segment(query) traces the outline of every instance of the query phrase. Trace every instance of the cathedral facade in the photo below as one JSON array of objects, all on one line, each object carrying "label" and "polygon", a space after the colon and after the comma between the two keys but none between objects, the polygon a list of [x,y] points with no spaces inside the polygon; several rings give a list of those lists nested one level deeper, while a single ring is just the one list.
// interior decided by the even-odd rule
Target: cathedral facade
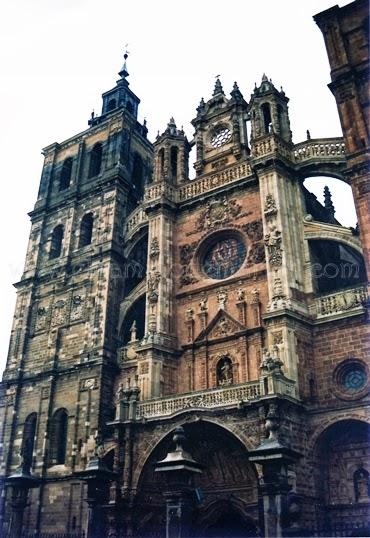
[{"label": "cathedral facade", "polygon": [[[3,536],[147,538],[153,537],[346,536],[368,536],[370,519],[369,370],[368,282],[370,273],[368,59],[368,3],[361,0],[340,8],[333,8],[314,17],[325,38],[332,71],[331,89],[337,101],[344,137],[292,141],[287,97],[265,74],[247,101],[236,83],[228,94],[217,78],[212,94],[196,108],[191,141],[172,119],[153,144],[147,139],[147,128],[137,120],[139,99],[129,87],[126,60],[114,89],[104,92],[101,116],[91,116],[88,130],[44,149],[45,158],[37,201],[30,215],[32,225],[24,270],[19,283],[8,360],[1,387],[1,525]],[[306,177],[330,176],[351,184],[359,224],[356,230],[339,224],[328,188],[323,205],[302,185]],[[189,152],[194,152],[196,177],[189,181]]]}]

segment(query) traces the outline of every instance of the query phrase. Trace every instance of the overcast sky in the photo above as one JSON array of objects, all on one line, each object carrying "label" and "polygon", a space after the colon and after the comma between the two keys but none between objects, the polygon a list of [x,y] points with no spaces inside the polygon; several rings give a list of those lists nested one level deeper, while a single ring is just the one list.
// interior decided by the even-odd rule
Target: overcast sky
[{"label": "overcast sky", "polygon": [[[86,129],[92,109],[99,115],[101,108],[101,93],[113,87],[123,62],[123,54],[126,42],[130,53],[128,64],[130,87],[140,97],[139,120],[147,119],[150,139],[154,140],[157,130],[163,131],[170,117],[174,116],[178,126],[183,125],[189,139],[194,135],[190,124],[201,97],[211,98],[216,74],[220,75],[225,93],[229,93],[235,79],[248,102],[255,82],[259,83],[264,71],[279,89],[281,84],[290,100],[290,118],[295,143],[304,140],[308,128],[312,137],[340,136],[341,132],[334,98],[327,87],[330,80],[329,65],[321,32],[312,19],[313,15],[334,5],[334,0],[299,1],[295,0],[189,0],[185,1],[167,0],[144,1],[108,0],[2,0],[0,9],[1,137],[0,143],[2,165],[1,228],[1,254],[0,372],[5,364],[15,298],[13,285],[21,276],[30,226],[27,212],[31,210],[35,201],[43,162],[40,149],[54,142],[60,142]],[[352,206],[349,186],[334,180],[329,180],[337,210],[337,218],[345,225],[355,225],[356,220]],[[309,184],[321,198],[323,182],[316,179]],[[341,7],[349,2],[337,2]]]}]

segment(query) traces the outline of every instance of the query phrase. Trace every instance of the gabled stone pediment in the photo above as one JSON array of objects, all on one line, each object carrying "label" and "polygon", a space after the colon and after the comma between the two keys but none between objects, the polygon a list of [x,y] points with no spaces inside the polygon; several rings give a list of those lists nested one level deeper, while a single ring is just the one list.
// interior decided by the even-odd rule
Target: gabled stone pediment
[{"label": "gabled stone pediment", "polygon": [[195,342],[201,341],[207,338],[209,340],[221,338],[227,336],[231,336],[246,330],[245,324],[244,325],[234,318],[227,312],[223,309],[220,309],[215,316],[210,322],[207,327],[203,330],[201,332],[195,340]]}]

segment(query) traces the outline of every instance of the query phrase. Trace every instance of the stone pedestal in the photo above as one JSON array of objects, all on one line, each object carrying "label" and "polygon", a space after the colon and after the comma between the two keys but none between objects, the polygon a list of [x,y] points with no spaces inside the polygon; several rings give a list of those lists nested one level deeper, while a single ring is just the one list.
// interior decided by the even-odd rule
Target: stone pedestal
[{"label": "stone pedestal", "polygon": [[194,476],[202,472],[201,468],[202,466],[193,459],[190,454],[183,449],[182,444],[186,439],[183,428],[178,426],[175,431],[173,438],[176,447],[174,451],[168,453],[165,459],[158,462],[154,472],[165,473],[167,484],[167,489],[164,493],[166,504],[166,538],[184,538],[192,536],[191,521],[196,502],[195,499]]},{"label": "stone pedestal", "polygon": [[289,465],[296,462],[300,458],[300,454],[294,450],[284,445],[279,441],[277,433],[279,428],[278,414],[276,404],[271,404],[265,422],[266,429],[269,433],[269,438],[263,442],[254,450],[249,453],[249,457],[250,461],[262,465],[262,478],[260,483],[260,487],[263,500],[264,523],[265,531],[264,538],[279,538],[284,535],[283,529],[287,524],[287,497],[291,487],[288,482],[287,470]]}]

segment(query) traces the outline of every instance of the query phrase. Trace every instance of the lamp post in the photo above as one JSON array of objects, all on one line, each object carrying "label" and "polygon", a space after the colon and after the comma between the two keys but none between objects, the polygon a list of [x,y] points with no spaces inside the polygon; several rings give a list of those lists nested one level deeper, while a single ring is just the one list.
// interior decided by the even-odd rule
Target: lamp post
[{"label": "lamp post", "polygon": [[18,538],[22,535],[23,516],[27,503],[29,489],[39,486],[40,480],[37,478],[33,477],[30,472],[29,467],[23,462],[20,467],[11,475],[5,479],[5,485],[12,487],[12,494],[10,503],[11,509],[11,518],[7,533],[7,538]]},{"label": "lamp post", "polygon": [[268,433],[269,437],[260,444],[256,449],[249,452],[249,461],[262,465],[262,475],[261,489],[263,500],[265,538],[278,538],[282,537],[285,524],[285,519],[287,515],[287,497],[291,487],[288,482],[288,466],[297,461],[301,456],[298,452],[281,443],[278,437],[279,423],[278,409],[276,403],[271,403],[266,417],[265,426]]},{"label": "lamp post", "polygon": [[177,427],[174,432],[173,439],[176,447],[173,451],[169,452],[165,458],[156,464],[155,472],[165,473],[167,490],[163,493],[166,501],[166,538],[183,538],[191,536],[191,517],[196,501],[194,483],[194,478],[202,472],[202,465],[195,461],[187,451],[182,446],[186,439],[183,427]]},{"label": "lamp post", "polygon": [[101,452],[102,448],[97,439],[94,456],[90,460],[85,470],[74,473],[74,476],[86,482],[87,486],[88,520],[86,538],[102,538],[105,534],[104,523],[102,511],[102,506],[106,500],[109,482],[117,478],[116,473],[109,470],[101,460]]}]

